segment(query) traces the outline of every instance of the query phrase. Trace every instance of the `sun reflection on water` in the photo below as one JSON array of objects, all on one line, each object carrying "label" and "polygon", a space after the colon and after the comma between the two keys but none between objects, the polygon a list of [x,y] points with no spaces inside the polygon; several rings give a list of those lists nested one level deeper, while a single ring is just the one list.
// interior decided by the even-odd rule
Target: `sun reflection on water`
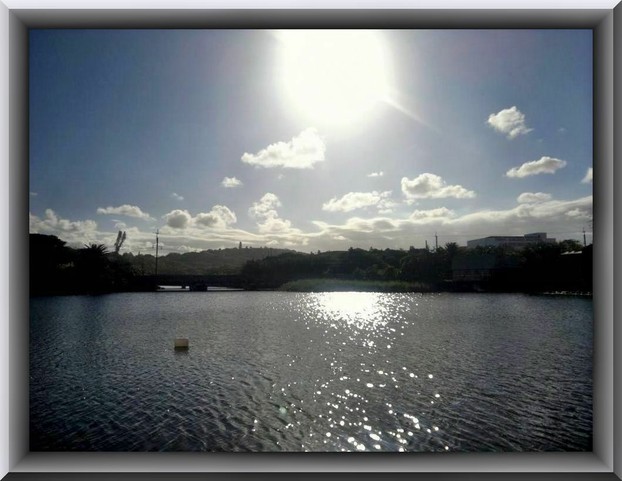
[{"label": "sun reflection on water", "polygon": [[[313,363],[319,376],[312,385],[310,404],[305,404],[304,415],[311,419],[314,429],[304,434],[303,450],[350,451],[418,451],[424,446],[428,450],[445,450],[435,416],[436,403],[442,403],[436,381],[411,344],[405,344],[403,334],[407,331],[411,336],[420,327],[415,324],[412,310],[417,308],[416,295],[356,292],[304,293],[295,298],[295,302],[304,306],[297,321],[304,322],[306,331],[311,331],[307,346],[299,354],[303,363]],[[404,360],[412,361],[405,365]]]},{"label": "sun reflection on water", "polygon": [[315,313],[318,322],[328,322],[331,328],[339,328],[345,326],[368,330],[372,330],[385,327],[390,319],[400,308],[400,303],[396,304],[392,298],[390,302],[386,294],[370,292],[330,292],[310,294],[307,299],[309,311]]}]

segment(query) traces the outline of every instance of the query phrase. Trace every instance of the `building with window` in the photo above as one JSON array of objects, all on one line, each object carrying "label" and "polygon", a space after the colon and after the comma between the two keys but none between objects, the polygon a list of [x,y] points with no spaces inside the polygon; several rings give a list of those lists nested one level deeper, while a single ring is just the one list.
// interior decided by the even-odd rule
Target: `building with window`
[{"label": "building with window", "polygon": [[484,247],[494,247],[505,246],[520,249],[532,245],[542,243],[553,243],[557,241],[553,238],[548,238],[546,233],[533,233],[520,236],[491,236],[467,241],[467,248]]}]

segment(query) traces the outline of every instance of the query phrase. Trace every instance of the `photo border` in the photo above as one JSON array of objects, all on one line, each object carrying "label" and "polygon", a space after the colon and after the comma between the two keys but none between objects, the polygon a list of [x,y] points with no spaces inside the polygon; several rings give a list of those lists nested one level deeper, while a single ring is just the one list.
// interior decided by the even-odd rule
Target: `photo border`
[{"label": "photo border", "polygon": [[[613,407],[621,404],[619,371],[621,357],[613,348],[621,345],[620,329],[614,331],[614,313],[618,312],[614,291],[620,255],[615,255],[613,239],[619,235],[614,220],[614,183],[619,180],[619,171],[614,171],[614,121],[620,119],[620,98],[614,90],[614,78],[620,79],[619,65],[614,62],[614,44],[619,47],[622,35],[614,30],[614,19],[621,25],[620,5],[613,9],[530,9],[358,10],[288,10],[154,9],[134,10],[91,9],[10,9],[0,3],[0,22],[4,40],[0,53],[5,68],[1,76],[3,124],[1,145],[8,146],[3,157],[5,205],[0,204],[0,215],[9,227],[9,236],[0,236],[7,268],[0,271],[0,302],[8,319],[2,319],[0,342],[3,358],[0,362],[2,389],[0,399],[2,434],[0,445],[1,476],[8,473],[6,479],[82,479],[85,472],[97,479],[205,479],[208,472],[210,479],[284,478],[284,472],[297,472],[296,477],[333,479],[378,477],[396,479],[418,473],[417,479],[622,479],[620,417]],[[594,30],[594,186],[595,271],[594,284],[594,440],[592,453],[445,453],[441,455],[430,453],[325,454],[321,453],[30,453],[28,443],[28,191],[28,28],[309,28],[318,27],[333,28],[587,28]]]}]

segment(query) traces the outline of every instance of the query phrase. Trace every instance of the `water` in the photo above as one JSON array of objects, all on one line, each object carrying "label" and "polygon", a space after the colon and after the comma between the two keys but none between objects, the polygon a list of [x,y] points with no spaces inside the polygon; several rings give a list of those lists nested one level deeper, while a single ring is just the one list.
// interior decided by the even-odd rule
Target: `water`
[{"label": "water", "polygon": [[[275,292],[160,293],[31,298],[30,381],[31,451],[419,451],[592,451],[592,300],[580,298],[490,294],[279,293]],[[173,350],[174,337],[189,337],[190,349],[186,352]]]}]

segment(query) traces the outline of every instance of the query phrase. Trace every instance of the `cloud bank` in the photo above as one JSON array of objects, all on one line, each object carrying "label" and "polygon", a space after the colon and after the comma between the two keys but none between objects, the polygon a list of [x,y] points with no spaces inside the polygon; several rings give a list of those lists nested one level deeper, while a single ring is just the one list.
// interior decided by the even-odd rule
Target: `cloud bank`
[{"label": "cloud bank", "polygon": [[519,195],[517,199],[517,203],[529,203],[542,202],[546,201],[551,200],[552,196],[549,194],[540,192],[534,193],[525,192]]},{"label": "cloud bank", "polygon": [[540,231],[552,233],[562,233],[555,236],[562,239],[578,237],[585,222],[589,222],[592,217],[592,195],[574,200],[544,200],[540,202],[518,204],[510,209],[500,210],[485,210],[459,216],[453,211],[443,207],[426,210],[416,210],[407,218],[376,217],[368,218],[353,217],[340,224],[331,224],[321,221],[313,221],[320,232],[313,235],[312,239],[324,249],[342,249],[346,246],[372,246],[380,248],[413,245],[422,246],[425,240],[432,240],[434,233],[438,232],[440,238],[465,244],[466,240],[492,235],[522,235],[529,232]]},{"label": "cloud bank", "polygon": [[[235,213],[225,206],[215,204],[209,212],[193,215],[186,210],[176,209],[163,216],[166,224],[159,230],[162,252],[186,252],[203,249],[236,246],[240,240],[246,245],[291,247],[299,250],[308,247],[314,250],[345,249],[349,247],[406,248],[410,245],[423,246],[425,240],[431,241],[436,231],[442,242],[456,241],[463,245],[467,240],[492,235],[518,235],[538,231],[549,232],[559,239],[580,238],[582,229],[592,218],[592,195],[572,200],[555,200],[548,194],[526,192],[518,196],[516,206],[502,210],[483,210],[461,215],[445,207],[416,210],[407,215],[390,216],[380,213],[366,217],[352,217],[342,222],[333,224],[317,220],[311,222],[312,228],[306,231],[293,227],[290,221],[281,217],[278,211],[282,206],[280,199],[273,193],[267,193],[251,205],[249,213],[256,223],[254,229],[246,230],[233,228],[237,220]],[[30,213],[30,232],[55,235],[77,248],[92,242],[113,246],[117,230],[99,231],[93,220],[70,220],[62,218],[48,208],[42,218]],[[127,250],[134,252],[151,252],[155,238],[154,231],[146,232],[132,226],[122,227],[128,232]],[[119,223],[114,229],[122,228]]]}]

